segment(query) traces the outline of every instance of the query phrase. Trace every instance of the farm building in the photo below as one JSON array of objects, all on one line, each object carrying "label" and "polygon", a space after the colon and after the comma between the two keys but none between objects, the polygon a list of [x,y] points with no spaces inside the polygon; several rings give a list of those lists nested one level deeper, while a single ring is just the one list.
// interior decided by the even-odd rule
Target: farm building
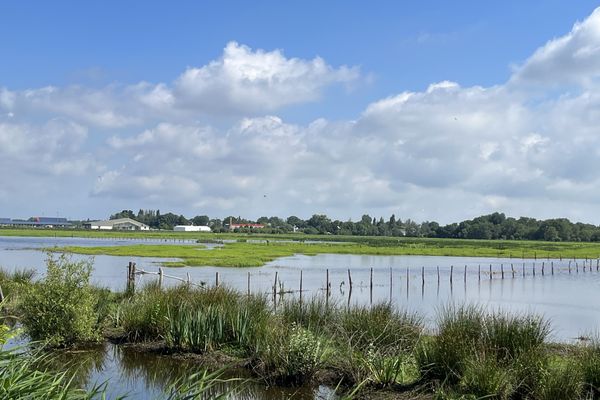
[{"label": "farm building", "polygon": [[173,230],[179,232],[211,232],[211,228],[209,226],[183,225],[176,225]]},{"label": "farm building", "polygon": [[65,227],[69,227],[73,225],[66,218],[56,217],[32,217],[27,220],[23,220],[6,218],[0,218],[0,226],[28,227],[42,227],[46,228]]},{"label": "farm building", "polygon": [[127,230],[131,231],[138,230],[149,230],[149,226],[147,225],[129,218],[121,218],[117,219],[102,221],[93,221],[84,223],[84,227],[88,229],[101,230]]}]

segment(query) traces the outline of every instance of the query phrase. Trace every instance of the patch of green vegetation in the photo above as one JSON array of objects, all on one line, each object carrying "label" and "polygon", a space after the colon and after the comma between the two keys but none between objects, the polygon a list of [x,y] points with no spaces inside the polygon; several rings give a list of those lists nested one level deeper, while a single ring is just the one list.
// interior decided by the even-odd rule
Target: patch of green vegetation
[{"label": "patch of green vegetation", "polygon": [[377,241],[363,243],[287,242],[276,241],[260,242],[242,242],[226,243],[221,247],[206,249],[200,245],[149,245],[141,244],[122,246],[102,246],[92,247],[74,246],[60,247],[46,250],[91,255],[136,256],[141,257],[174,258],[182,260],[163,263],[168,266],[207,266],[230,267],[250,267],[261,266],[280,257],[291,256],[297,254],[311,255],[322,254],[390,255],[418,255],[439,256],[535,258],[587,258],[594,259],[600,256],[600,244],[586,243],[559,243],[512,241],[483,241],[438,239],[386,240],[382,238]]}]

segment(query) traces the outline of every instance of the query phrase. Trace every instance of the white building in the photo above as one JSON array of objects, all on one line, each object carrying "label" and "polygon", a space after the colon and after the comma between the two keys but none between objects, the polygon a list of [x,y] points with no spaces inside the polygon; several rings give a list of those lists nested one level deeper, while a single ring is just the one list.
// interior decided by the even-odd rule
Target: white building
[{"label": "white building", "polygon": [[119,218],[121,219],[116,219],[104,221],[94,221],[83,224],[87,229],[103,230],[127,230],[131,231],[138,230],[149,230],[149,226],[147,225],[129,218]]},{"label": "white building", "polygon": [[205,226],[185,225],[176,225],[173,230],[179,232],[211,232],[211,228],[209,226]]}]

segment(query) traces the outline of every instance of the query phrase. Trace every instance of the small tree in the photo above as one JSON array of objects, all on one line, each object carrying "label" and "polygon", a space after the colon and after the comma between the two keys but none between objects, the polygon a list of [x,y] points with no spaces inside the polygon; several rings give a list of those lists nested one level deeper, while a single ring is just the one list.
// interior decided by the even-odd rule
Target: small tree
[{"label": "small tree", "polygon": [[22,321],[26,331],[33,340],[47,340],[51,346],[68,346],[79,342],[96,341],[99,337],[97,326],[98,316],[95,307],[97,303],[97,296],[89,282],[92,269],[92,260],[74,261],[64,254],[56,257],[49,253],[47,261],[47,273],[44,280],[33,285],[27,292],[22,303]]}]

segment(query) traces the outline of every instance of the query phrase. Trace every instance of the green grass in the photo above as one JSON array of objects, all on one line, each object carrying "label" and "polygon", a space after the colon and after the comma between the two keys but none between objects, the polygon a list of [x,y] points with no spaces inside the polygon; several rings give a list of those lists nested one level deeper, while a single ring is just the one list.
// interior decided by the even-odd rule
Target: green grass
[{"label": "green grass", "polygon": [[150,245],[140,244],[121,246],[100,246],[94,247],[70,246],[53,248],[48,250],[90,255],[136,256],[141,257],[176,258],[182,261],[165,262],[165,266],[203,266],[248,267],[261,266],[280,257],[291,256],[297,254],[311,255],[322,254],[399,255],[461,256],[466,257],[494,257],[559,258],[597,258],[600,254],[600,244],[590,243],[562,243],[511,241],[487,241],[436,239],[416,239],[394,240],[395,244],[382,238],[378,241],[364,243],[338,243],[272,242],[267,243],[245,242],[225,243],[223,247],[206,250],[203,246],[167,244],[161,245]]}]

